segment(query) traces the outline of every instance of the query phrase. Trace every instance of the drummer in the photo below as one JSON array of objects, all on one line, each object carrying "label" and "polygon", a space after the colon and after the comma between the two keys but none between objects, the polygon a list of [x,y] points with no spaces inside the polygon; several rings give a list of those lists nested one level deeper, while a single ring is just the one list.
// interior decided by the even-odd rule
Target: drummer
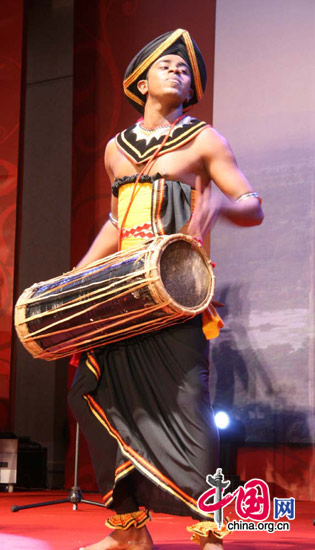
[{"label": "drummer", "polygon": [[[150,517],[148,511],[193,517],[198,522],[188,528],[194,540],[205,550],[218,550],[222,548],[226,525],[219,530],[212,518],[199,511],[196,500],[207,487],[205,481],[206,475],[215,473],[218,459],[218,439],[208,393],[208,345],[205,335],[215,336],[223,323],[212,309],[203,319],[199,316],[183,324],[97,349],[82,356],[69,399],[70,405],[88,442],[97,480],[106,506],[116,513],[105,521],[112,530],[104,539],[85,548],[89,550],[152,550],[153,543],[146,524]],[[201,99],[206,85],[206,70],[202,56],[196,44],[187,31],[178,29],[156,38],[138,53],[127,68],[124,81],[124,91],[129,101],[142,116],[141,120],[119,134],[108,143],[105,153],[105,165],[113,190],[110,216],[80,263],[80,267],[158,234],[186,232],[200,241],[211,229],[219,215],[240,226],[259,225],[263,219],[261,200],[237,165],[227,141],[211,126],[192,117],[187,111]],[[211,191],[211,179],[223,193],[214,197]]]}]

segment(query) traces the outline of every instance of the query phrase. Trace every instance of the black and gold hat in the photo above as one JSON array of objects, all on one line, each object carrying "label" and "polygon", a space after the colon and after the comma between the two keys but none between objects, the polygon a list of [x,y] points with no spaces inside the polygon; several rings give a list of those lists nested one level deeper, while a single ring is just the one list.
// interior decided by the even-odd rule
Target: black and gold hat
[{"label": "black and gold hat", "polygon": [[138,82],[144,78],[149,68],[156,60],[165,55],[170,54],[176,54],[183,58],[189,66],[191,71],[191,86],[194,93],[189,101],[184,103],[184,112],[199,101],[203,95],[205,89],[207,76],[205,64],[199,48],[188,32],[182,28],[177,30],[168,32],[156,38],[144,47],[133,59],[128,66],[125,75],[123,85],[125,94],[132,105],[143,114],[145,101],[137,86]]}]

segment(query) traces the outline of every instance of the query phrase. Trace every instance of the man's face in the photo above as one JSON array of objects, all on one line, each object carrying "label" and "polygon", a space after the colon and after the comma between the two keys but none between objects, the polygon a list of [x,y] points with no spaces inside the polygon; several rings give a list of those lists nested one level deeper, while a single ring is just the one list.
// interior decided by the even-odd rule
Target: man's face
[{"label": "man's face", "polygon": [[140,92],[156,97],[171,96],[177,104],[181,104],[190,99],[192,95],[191,84],[191,78],[190,69],[184,59],[177,55],[173,54],[170,54],[163,56],[153,63],[148,71],[146,80],[140,82],[144,83]]}]

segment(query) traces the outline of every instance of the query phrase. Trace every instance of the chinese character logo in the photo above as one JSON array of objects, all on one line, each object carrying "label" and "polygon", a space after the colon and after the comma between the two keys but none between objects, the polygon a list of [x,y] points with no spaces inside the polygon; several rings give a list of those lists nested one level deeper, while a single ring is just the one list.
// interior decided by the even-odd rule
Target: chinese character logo
[{"label": "chinese character logo", "polygon": [[241,519],[250,519],[254,521],[262,521],[268,518],[270,511],[270,500],[269,487],[265,481],[258,479],[253,479],[245,483],[244,487],[239,487],[234,494],[238,493],[236,497],[236,512]]},{"label": "chinese character logo", "polygon": [[[232,501],[234,497],[230,492],[223,498],[223,493],[226,488],[230,485],[230,480],[224,481],[224,476],[222,473],[222,469],[218,468],[214,476],[208,475],[206,478],[207,483],[213,488],[206,491],[200,496],[197,502],[197,506],[201,511],[209,513],[210,512],[214,512],[214,520],[216,523],[219,530],[221,529],[223,521],[223,515],[222,511],[224,507]],[[214,501],[212,504],[207,502],[209,499],[214,496]]]},{"label": "chinese character logo", "polygon": [[280,518],[286,517],[290,520],[296,519],[295,518],[295,499],[293,498],[286,498],[278,499],[280,498],[275,498],[273,499],[274,507],[274,519],[276,520]]},{"label": "chinese character logo", "polygon": [[[204,492],[199,498],[197,504],[199,509],[203,512],[210,513],[214,513],[214,519],[220,531],[223,521],[223,508],[236,499],[235,506],[236,511],[239,517],[243,519],[257,521],[262,521],[268,518],[270,511],[270,499],[269,488],[266,482],[260,479],[253,479],[245,483],[244,487],[239,487],[232,493],[228,493],[223,497],[224,490],[231,484],[229,480],[225,481],[221,468],[218,468],[214,476],[207,475],[206,481],[212,488]],[[212,497],[214,502],[209,502]]]}]

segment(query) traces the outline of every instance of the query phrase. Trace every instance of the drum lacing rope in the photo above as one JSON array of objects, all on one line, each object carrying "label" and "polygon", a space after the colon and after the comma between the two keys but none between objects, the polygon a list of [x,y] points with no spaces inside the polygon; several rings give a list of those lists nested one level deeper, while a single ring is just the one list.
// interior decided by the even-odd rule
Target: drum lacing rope
[{"label": "drum lacing rope", "polygon": [[122,233],[124,225],[128,216],[134,197],[137,185],[141,177],[145,173],[149,173],[150,169],[151,169],[154,162],[167,141],[172,131],[177,123],[187,115],[182,115],[176,119],[171,125],[168,131],[160,145],[156,150],[152,156],[145,165],[138,175],[134,184],[131,196],[119,229],[118,246],[118,250],[121,250]]}]

